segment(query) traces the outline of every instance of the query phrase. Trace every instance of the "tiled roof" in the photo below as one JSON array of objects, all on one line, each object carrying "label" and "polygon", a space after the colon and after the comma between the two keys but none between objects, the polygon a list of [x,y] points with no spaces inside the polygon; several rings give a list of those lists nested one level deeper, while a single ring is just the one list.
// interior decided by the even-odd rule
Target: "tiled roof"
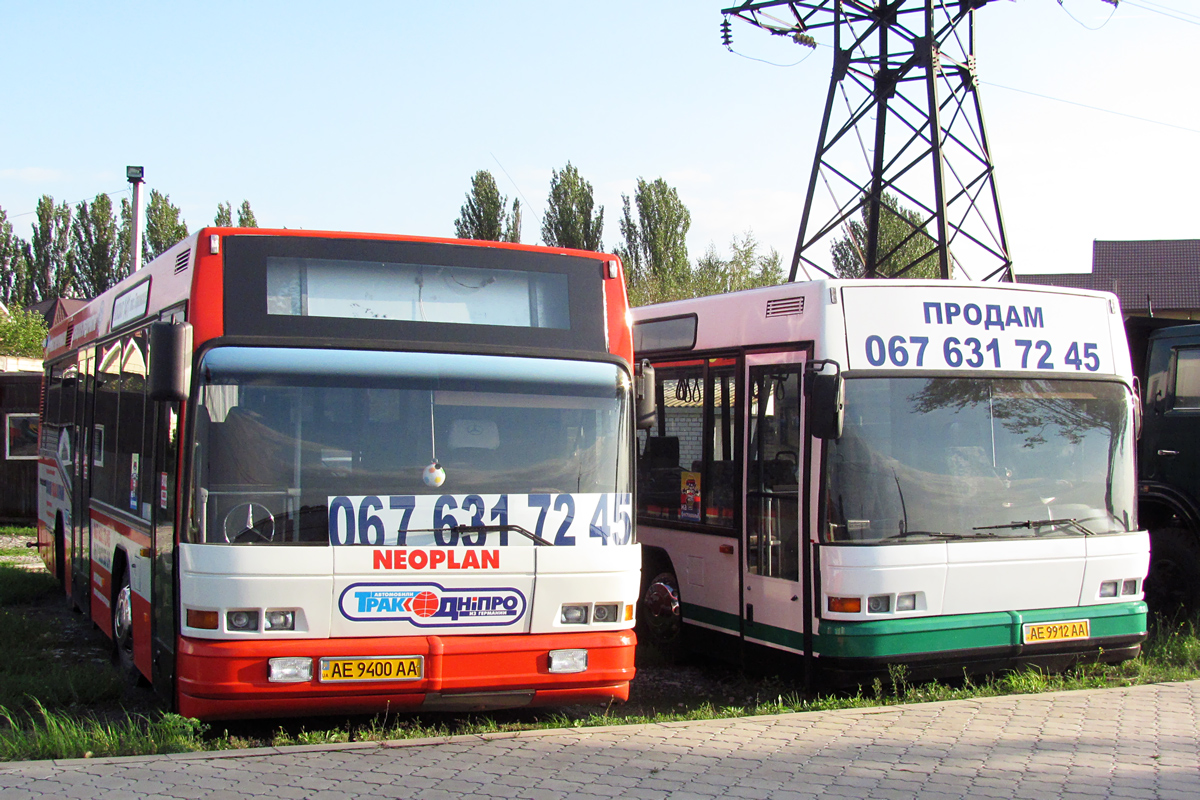
[{"label": "tiled roof", "polygon": [[1023,283],[1113,291],[1119,298],[1124,313],[1145,313],[1148,309],[1148,297],[1155,311],[1200,310],[1200,240],[1095,241],[1093,248],[1093,269],[1091,273],[1019,274],[1016,281]]}]

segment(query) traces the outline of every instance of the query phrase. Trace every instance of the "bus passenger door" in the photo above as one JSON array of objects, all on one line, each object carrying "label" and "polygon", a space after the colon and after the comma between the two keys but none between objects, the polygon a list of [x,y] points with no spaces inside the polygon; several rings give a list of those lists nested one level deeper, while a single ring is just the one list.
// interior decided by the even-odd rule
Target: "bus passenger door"
[{"label": "bus passenger door", "polygon": [[745,500],[743,606],[744,640],[794,652],[803,652],[805,591],[801,567],[804,540],[800,489],[805,459],[802,388],[805,355],[801,353],[778,353],[746,356],[747,382]]},{"label": "bus passenger door", "polygon": [[151,590],[152,594],[151,679],[155,691],[170,706],[174,698],[175,656],[177,634],[175,548],[177,501],[176,483],[179,452],[178,437],[180,430],[180,404],[176,402],[156,402],[153,406],[156,422],[151,496],[153,504],[152,546],[153,552]]},{"label": "bus passenger door", "polygon": [[72,448],[68,479],[72,494],[71,531],[72,596],[74,604],[85,616],[90,616],[91,569],[89,503],[88,469],[91,457],[89,432],[92,424],[92,401],[91,368],[94,352],[88,348],[80,352],[78,369],[74,381],[76,398],[70,447]]}]

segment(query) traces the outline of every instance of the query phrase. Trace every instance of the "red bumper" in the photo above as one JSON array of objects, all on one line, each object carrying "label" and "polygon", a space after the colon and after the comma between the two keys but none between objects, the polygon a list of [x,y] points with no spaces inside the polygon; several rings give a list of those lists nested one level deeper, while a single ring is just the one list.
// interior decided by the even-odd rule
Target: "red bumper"
[{"label": "red bumper", "polygon": [[[179,639],[176,691],[180,714],[205,720],[343,713],[354,714],[388,711],[459,710],[626,701],[634,671],[635,636],[631,630],[580,634],[501,635],[497,636],[411,637],[221,642],[187,638]],[[288,656],[314,658],[329,657],[368,657],[418,654],[424,657],[424,676],[421,680],[338,683],[273,683],[268,681],[268,658]],[[559,649],[587,649],[588,669],[574,674],[549,674],[548,652]]]}]

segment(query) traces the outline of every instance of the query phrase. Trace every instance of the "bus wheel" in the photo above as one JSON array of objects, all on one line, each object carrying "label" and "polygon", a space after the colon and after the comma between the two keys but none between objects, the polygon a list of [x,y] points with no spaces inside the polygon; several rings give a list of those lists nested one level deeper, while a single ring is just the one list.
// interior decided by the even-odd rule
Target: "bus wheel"
[{"label": "bus wheel", "polygon": [[1144,584],[1145,599],[1151,611],[1160,615],[1171,615],[1181,611],[1187,616],[1200,609],[1200,548],[1197,544],[1195,533],[1177,527],[1154,531],[1151,535],[1151,553],[1148,574]]},{"label": "bus wheel", "polygon": [[133,640],[132,593],[127,570],[122,575],[120,587],[112,604],[112,625],[114,644],[113,661],[123,679],[130,685],[136,685],[140,676],[134,661]]},{"label": "bus wheel", "polygon": [[674,659],[680,654],[682,642],[682,621],[679,590],[676,576],[671,570],[660,573],[649,582],[642,598],[642,612],[640,616],[647,641],[669,658]]}]

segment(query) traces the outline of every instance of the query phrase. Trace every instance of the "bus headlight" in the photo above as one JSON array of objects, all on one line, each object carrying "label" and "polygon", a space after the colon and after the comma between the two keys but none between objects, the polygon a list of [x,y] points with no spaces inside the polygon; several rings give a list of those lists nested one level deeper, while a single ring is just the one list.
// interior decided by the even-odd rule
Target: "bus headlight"
[{"label": "bus headlight", "polygon": [[911,611],[916,609],[916,593],[906,593],[897,596],[896,605],[896,611]]},{"label": "bus headlight", "polygon": [[312,659],[304,657],[279,657],[269,659],[269,682],[305,682],[312,680]]},{"label": "bus headlight", "polygon": [[1138,579],[1127,579],[1122,582],[1121,595],[1134,595],[1138,593]]},{"label": "bus headlight", "polygon": [[257,631],[259,626],[259,615],[257,611],[245,610],[231,611],[226,614],[227,629],[233,631]]},{"label": "bus headlight", "polygon": [[597,604],[593,610],[593,621],[596,623],[612,623],[617,621],[619,606],[618,604]]},{"label": "bus headlight", "polygon": [[891,599],[889,595],[877,595],[868,597],[867,606],[868,613],[888,613],[891,609]]},{"label": "bus headlight", "polygon": [[265,630],[295,630],[295,610],[269,610],[265,612]]},{"label": "bus headlight", "polygon": [[1100,583],[1099,596],[1103,598],[1114,597],[1118,596],[1118,581],[1113,580],[1111,581],[1104,581]]},{"label": "bus headlight", "polygon": [[588,621],[588,607],[585,605],[565,605],[561,607],[560,620],[563,624],[586,625]]},{"label": "bus headlight", "polygon": [[581,649],[572,649],[570,650],[556,650],[548,652],[548,672],[557,674],[586,672],[588,665],[588,651]]}]

